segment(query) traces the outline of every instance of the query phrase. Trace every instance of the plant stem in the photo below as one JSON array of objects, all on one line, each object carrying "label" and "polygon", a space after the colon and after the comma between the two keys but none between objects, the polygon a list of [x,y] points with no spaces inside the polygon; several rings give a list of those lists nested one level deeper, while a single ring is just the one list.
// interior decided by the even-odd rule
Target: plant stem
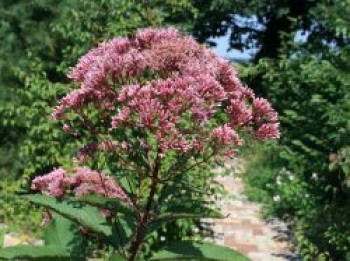
[{"label": "plant stem", "polygon": [[132,244],[131,248],[131,252],[130,261],[134,261],[141,246],[146,232],[149,214],[151,210],[153,201],[154,201],[154,196],[156,192],[158,183],[158,173],[160,168],[161,158],[158,152],[157,156],[152,173],[151,180],[150,192],[148,196],[146,206],[142,216],[140,220],[140,222],[136,232],[136,236],[134,241]]}]

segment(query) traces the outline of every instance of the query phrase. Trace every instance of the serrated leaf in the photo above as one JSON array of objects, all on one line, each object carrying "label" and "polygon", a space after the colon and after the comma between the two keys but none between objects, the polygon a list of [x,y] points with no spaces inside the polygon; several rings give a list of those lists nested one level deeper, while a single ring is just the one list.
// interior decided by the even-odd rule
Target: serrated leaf
[{"label": "serrated leaf", "polygon": [[153,231],[159,228],[163,224],[171,221],[177,219],[188,219],[211,218],[224,218],[224,216],[218,211],[207,206],[207,202],[201,202],[197,201],[189,202],[191,201],[186,202],[176,201],[170,204],[167,208],[158,215],[156,219],[151,222],[149,228],[149,232]]},{"label": "serrated leaf", "polygon": [[44,235],[45,246],[54,246],[66,249],[71,253],[78,254],[82,255],[85,248],[84,245],[84,241],[79,230],[79,225],[72,221],[59,215],[60,214],[52,213],[53,218],[45,228]]},{"label": "serrated leaf", "polygon": [[123,178],[118,179],[118,181],[124,190],[125,191],[129,194],[132,193],[133,190],[134,192],[135,188],[132,183],[129,183],[126,177],[121,177]]},{"label": "serrated leaf", "polygon": [[249,259],[238,252],[232,249],[224,247],[209,243],[202,243],[190,241],[182,241],[184,242],[179,242],[156,253],[148,260],[153,261],[178,261],[183,260],[222,261],[249,261]]},{"label": "serrated leaf", "polygon": [[161,222],[165,222],[177,219],[191,219],[210,218],[224,218],[224,217],[221,213],[214,211],[213,210],[212,214],[207,215],[187,213],[166,213],[162,215],[161,215],[156,219],[153,221],[154,223]]},{"label": "serrated leaf", "polygon": [[160,216],[164,215],[175,214],[189,214],[199,216],[202,218],[224,218],[224,216],[218,211],[210,207],[210,203],[203,201],[190,201],[184,202],[180,200],[176,200],[172,202],[171,202],[164,212],[160,214]]},{"label": "serrated leaf", "polygon": [[41,195],[26,195],[22,196],[34,203],[49,209],[61,215],[66,218],[75,222],[85,227],[98,234],[108,237],[112,236],[112,230],[110,226],[106,222],[105,218],[103,218],[100,212],[97,208],[84,205],[78,202],[71,201],[66,199],[57,199],[49,196]]},{"label": "serrated leaf", "polygon": [[126,203],[120,199],[118,198],[109,198],[92,195],[82,197],[74,198],[71,200],[80,202],[100,208],[103,208],[111,210],[118,213],[122,213],[128,215],[137,216],[137,212],[136,211],[130,204]]},{"label": "serrated leaf", "polygon": [[13,247],[7,247],[0,250],[0,260],[28,260],[47,261],[51,261],[80,260],[84,260],[84,258],[77,257],[73,257],[65,250],[57,247],[51,246],[15,246]]},{"label": "serrated leaf", "polygon": [[133,235],[136,228],[136,225],[132,219],[128,216],[127,216],[122,215],[118,217],[116,221],[113,225],[113,231],[116,236],[116,245],[114,245],[116,248],[126,246],[124,245],[128,244]]}]

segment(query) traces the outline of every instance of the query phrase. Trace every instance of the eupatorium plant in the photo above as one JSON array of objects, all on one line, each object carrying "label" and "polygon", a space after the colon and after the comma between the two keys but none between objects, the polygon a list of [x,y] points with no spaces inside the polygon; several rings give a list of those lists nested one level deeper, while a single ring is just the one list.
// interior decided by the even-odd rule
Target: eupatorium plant
[{"label": "eupatorium plant", "polygon": [[[207,187],[192,188],[190,183],[197,178],[193,173],[193,169],[200,169],[202,164],[234,156],[238,147],[243,145],[242,133],[248,133],[262,140],[279,137],[277,114],[265,99],[255,97],[253,91],[241,85],[233,67],[204,46],[200,45],[192,37],[184,36],[174,28],[164,29],[143,29],[131,38],[116,38],[102,44],[82,57],[68,75],[76,84],[77,88],[61,99],[51,116],[62,123],[62,131],[89,142],[78,150],[74,158],[75,168],[68,170],[60,168],[33,180],[32,189],[40,191],[45,195],[27,196],[32,202],[44,206],[52,216],[46,216],[50,226],[57,218],[65,219],[77,224],[88,233],[95,233],[116,252],[112,260],[136,260],[146,236],[164,222],[178,218],[220,217],[221,216],[202,202],[192,202],[197,208],[179,208],[185,201],[194,199],[186,197],[186,190],[195,189],[205,195]],[[240,260],[234,251],[215,246],[185,241],[176,245],[174,254],[170,249],[155,254],[150,260],[178,260],[182,258],[226,260]],[[55,246],[61,255],[72,258],[86,258],[81,254],[73,251],[66,245],[49,243],[39,251]],[[193,250],[182,253],[179,249],[188,247]],[[180,199],[178,192],[184,191]],[[211,183],[205,179],[205,184]]]}]

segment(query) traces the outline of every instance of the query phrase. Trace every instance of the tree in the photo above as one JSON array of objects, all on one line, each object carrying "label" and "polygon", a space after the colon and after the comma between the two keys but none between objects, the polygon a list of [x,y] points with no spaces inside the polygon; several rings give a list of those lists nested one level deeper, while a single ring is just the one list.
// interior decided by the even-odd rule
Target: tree
[{"label": "tree", "polygon": [[333,26],[331,26],[329,16],[333,16],[339,11],[344,10],[345,1],[330,0],[323,0],[319,1],[315,0],[266,0],[262,1],[240,0],[229,1],[225,0],[213,0],[209,1],[193,0],[194,6],[199,9],[199,16],[194,25],[194,35],[202,42],[208,41],[212,37],[222,36],[228,33],[230,34],[230,47],[241,50],[255,48],[259,49],[254,59],[256,63],[261,58],[277,58],[283,49],[283,53],[290,52],[293,48],[294,39],[297,35],[304,34],[305,42],[305,46],[309,47],[309,50],[314,51],[327,46],[331,43],[337,46],[344,46],[349,43],[349,39],[345,40]]}]

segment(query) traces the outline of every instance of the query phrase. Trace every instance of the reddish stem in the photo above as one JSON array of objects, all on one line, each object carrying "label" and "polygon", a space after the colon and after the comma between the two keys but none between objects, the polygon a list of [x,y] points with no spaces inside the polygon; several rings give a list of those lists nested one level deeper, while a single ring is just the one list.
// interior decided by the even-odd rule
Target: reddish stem
[{"label": "reddish stem", "polygon": [[158,183],[158,174],[160,166],[161,158],[158,153],[152,173],[151,180],[150,192],[148,196],[146,206],[142,216],[140,220],[140,223],[138,227],[136,232],[136,236],[134,242],[132,243],[130,261],[134,261],[136,257],[146,233],[147,225],[149,216],[152,206],[152,204],[154,200],[154,196],[156,192]]}]

